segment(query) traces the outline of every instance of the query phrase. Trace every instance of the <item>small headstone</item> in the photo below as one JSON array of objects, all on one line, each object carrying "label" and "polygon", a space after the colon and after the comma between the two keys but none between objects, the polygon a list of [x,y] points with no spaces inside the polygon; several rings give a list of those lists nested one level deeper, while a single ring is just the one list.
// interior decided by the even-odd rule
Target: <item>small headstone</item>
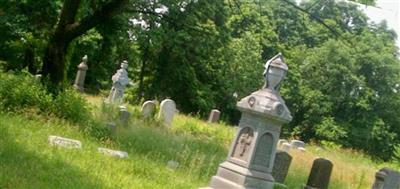
[{"label": "small headstone", "polygon": [[306,149],[302,147],[298,147],[300,148],[298,148],[296,149],[302,152],[305,152],[306,150]]},{"label": "small headstone", "polygon": [[284,183],[286,177],[292,160],[292,157],[287,152],[282,150],[278,150],[276,154],[273,168],[272,175],[274,177],[275,181],[280,183]]},{"label": "small headstone", "polygon": [[108,122],[106,125],[106,127],[112,131],[115,131],[116,129],[116,124],[113,122]]},{"label": "small headstone", "polygon": [[144,118],[148,118],[153,116],[156,109],[156,103],[153,101],[147,101],[143,103],[141,110],[142,114]]},{"label": "small headstone", "polygon": [[121,63],[121,69],[117,70],[117,71],[112,77],[112,85],[113,85],[108,98],[108,102],[110,103],[114,103],[114,102],[118,103],[122,103],[123,99],[124,91],[126,86],[130,83],[130,79],[129,79],[127,70],[128,66],[128,62],[126,60]]},{"label": "small headstone", "polygon": [[291,140],[291,143],[290,143],[292,147],[292,148],[297,149],[295,148],[303,147],[304,148],[305,147],[305,143],[303,141],[297,140]]},{"label": "small headstone", "polygon": [[280,139],[279,141],[278,139],[277,148],[282,148],[280,147],[284,144],[282,143],[287,143],[289,142],[285,139]]},{"label": "small headstone", "polygon": [[79,91],[82,92],[84,91],[84,83],[86,75],[86,74],[88,67],[86,63],[88,58],[86,54],[82,59],[82,61],[78,66],[78,70],[74,84],[74,88]]},{"label": "small headstone", "polygon": [[130,114],[126,107],[124,106],[120,106],[120,122],[124,124],[126,124],[129,119],[130,115]]},{"label": "small headstone", "polygon": [[167,167],[171,169],[175,170],[179,167],[179,163],[175,161],[171,160],[167,162]]},{"label": "small headstone", "polygon": [[159,119],[163,120],[164,124],[168,126],[171,126],[176,110],[176,106],[174,101],[170,99],[166,99],[162,101],[160,106],[160,110],[158,115],[158,119]]},{"label": "small headstone", "polygon": [[82,148],[82,145],[80,141],[71,139],[58,136],[54,136],[52,135],[48,138],[50,145],[55,146],[59,146],[67,148],[75,148],[79,149]]},{"label": "small headstone", "polygon": [[219,110],[215,109],[213,109],[210,113],[208,120],[209,123],[217,123],[219,120],[221,112]]},{"label": "small headstone", "polygon": [[327,189],[329,184],[330,178],[332,172],[333,164],[327,159],[322,158],[318,158],[314,160],[310,174],[308,178],[307,185],[303,188],[306,189],[316,189],[314,188],[323,189]]},{"label": "small headstone", "polygon": [[281,150],[282,149],[284,151],[289,152],[292,146],[288,143],[283,143],[282,146]]},{"label": "small headstone", "polygon": [[375,181],[372,187],[372,189],[400,189],[400,172],[393,170],[389,168],[383,168],[376,172],[375,178],[376,177]]},{"label": "small headstone", "polygon": [[122,158],[126,158],[128,157],[128,153],[127,152],[115,150],[104,148],[99,147],[98,150],[98,152],[109,156],[121,158],[122,160]]}]

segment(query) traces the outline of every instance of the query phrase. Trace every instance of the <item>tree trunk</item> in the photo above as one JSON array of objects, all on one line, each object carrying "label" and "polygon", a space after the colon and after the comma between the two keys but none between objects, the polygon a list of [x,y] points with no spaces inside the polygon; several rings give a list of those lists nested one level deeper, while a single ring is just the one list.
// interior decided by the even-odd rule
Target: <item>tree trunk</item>
[{"label": "tree trunk", "polygon": [[50,39],[46,48],[42,69],[43,73],[43,79],[48,78],[53,87],[57,86],[63,82],[65,77],[65,66],[66,68],[65,58],[69,44],[76,38],[82,35],[102,22],[118,13],[118,11],[128,0],[114,0],[104,4],[89,16],[83,18],[79,21],[75,21],[75,20],[81,0],[64,0],[63,8],[60,13],[59,21]]},{"label": "tree trunk", "polygon": [[43,72],[43,78],[46,78],[48,76],[49,81],[53,84],[58,84],[62,83],[65,77],[65,57],[67,49],[69,42],[67,42],[63,40],[59,40],[51,39],[48,44],[45,53],[42,70]]}]

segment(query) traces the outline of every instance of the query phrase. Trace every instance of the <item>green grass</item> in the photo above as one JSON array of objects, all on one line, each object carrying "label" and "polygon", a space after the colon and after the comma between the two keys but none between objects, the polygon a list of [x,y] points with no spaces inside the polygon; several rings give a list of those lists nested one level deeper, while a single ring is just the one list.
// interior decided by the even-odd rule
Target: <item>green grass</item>
[{"label": "green grass", "polygon": [[[196,188],[208,185],[211,176],[215,174],[219,164],[225,160],[231,142],[237,128],[219,124],[209,124],[203,121],[187,116],[179,115],[175,118],[171,129],[159,126],[157,122],[139,120],[136,112],[128,126],[119,126],[113,136],[100,138],[83,131],[82,126],[72,125],[62,120],[49,117],[39,116],[33,113],[23,114],[0,113],[0,188],[133,188],[156,189],[161,188],[170,189],[174,188],[179,189]],[[334,165],[330,188],[335,189],[362,189],[371,187],[375,171],[384,166],[400,169],[398,164],[383,164],[372,161],[361,153],[342,149],[328,150],[321,150],[314,146],[307,146],[307,152],[303,153],[294,151],[290,153],[294,156],[285,185],[286,183],[289,189],[298,188],[306,182],[314,157],[325,157],[332,160]],[[81,150],[52,147],[48,144],[48,135],[56,135],[81,140],[84,146]],[[105,147],[126,151],[130,154],[128,159],[119,159],[105,156],[97,152],[97,147]],[[168,160],[176,161],[180,163],[178,170],[172,170],[166,167]],[[106,117],[97,111],[96,116],[106,122]],[[137,107],[130,107],[132,111],[137,112]],[[98,110],[102,108],[94,108]]]}]

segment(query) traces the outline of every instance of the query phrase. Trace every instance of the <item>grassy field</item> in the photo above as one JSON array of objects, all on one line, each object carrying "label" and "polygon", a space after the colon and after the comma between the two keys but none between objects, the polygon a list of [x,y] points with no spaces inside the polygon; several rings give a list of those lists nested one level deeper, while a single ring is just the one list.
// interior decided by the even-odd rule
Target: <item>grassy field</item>
[{"label": "grassy field", "polygon": [[[97,138],[83,132],[84,128],[70,124],[62,120],[33,114],[10,114],[2,112],[0,118],[0,188],[144,188],[149,189],[168,188],[197,188],[203,186],[207,186],[211,176],[215,174],[218,166],[226,157],[229,146],[237,128],[220,124],[210,124],[189,116],[179,115],[175,118],[171,129],[160,126],[157,122],[149,121],[143,121],[134,116],[127,126],[121,126],[109,137]],[[353,151],[338,149],[324,149],[311,145],[306,147],[308,152],[292,151],[293,159],[286,182],[289,188],[298,188],[306,182],[313,159],[317,157],[325,157],[333,161],[334,167],[330,188],[335,189],[366,189],[371,187],[375,171],[384,166],[400,169],[399,165],[374,162],[362,154]],[[64,149],[48,146],[48,135],[58,135],[83,141],[83,148],[79,150]],[[120,159],[105,156],[97,153],[97,147],[104,147],[122,150],[129,152],[129,159]],[[176,170],[170,169],[165,165],[171,160],[179,162],[179,166]],[[91,97],[90,102],[97,102],[99,100]],[[131,107],[132,112],[137,112],[137,107]],[[98,117],[104,117],[99,113]],[[102,108],[95,108],[96,111]]]}]

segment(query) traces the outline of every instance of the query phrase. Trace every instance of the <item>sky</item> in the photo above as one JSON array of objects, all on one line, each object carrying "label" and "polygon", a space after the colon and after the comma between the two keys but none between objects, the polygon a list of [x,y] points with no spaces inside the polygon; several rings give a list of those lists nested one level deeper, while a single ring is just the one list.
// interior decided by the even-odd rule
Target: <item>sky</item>
[{"label": "sky", "polygon": [[397,34],[398,37],[396,43],[400,49],[400,0],[377,0],[375,5],[374,7],[370,6],[363,6],[365,5],[359,6],[370,19],[370,21],[377,23],[382,22],[380,21],[386,20],[389,28],[394,30]]}]

